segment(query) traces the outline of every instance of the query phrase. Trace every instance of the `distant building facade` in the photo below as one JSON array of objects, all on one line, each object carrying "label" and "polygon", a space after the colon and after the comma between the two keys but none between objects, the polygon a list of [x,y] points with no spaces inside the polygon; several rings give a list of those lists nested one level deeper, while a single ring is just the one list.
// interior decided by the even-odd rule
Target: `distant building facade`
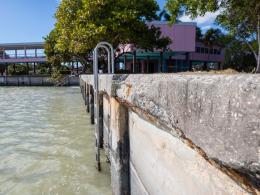
[{"label": "distant building facade", "polygon": [[[50,74],[51,72],[51,67],[47,60],[47,58],[44,52],[44,43],[42,42],[29,42],[27,43],[8,43],[0,44],[0,76],[3,75],[9,75],[10,73],[10,69],[11,67],[12,71],[19,75],[19,70],[17,70],[18,65],[22,65],[24,67],[26,71],[23,71],[23,74],[28,75],[46,74]],[[79,64],[76,60],[71,62],[67,62],[67,64],[66,64],[70,69],[71,74],[78,74],[79,72]],[[40,66],[45,67],[46,71],[46,72],[42,73],[42,67],[40,70]]]},{"label": "distant building facade", "polygon": [[196,23],[181,23],[170,25],[166,22],[157,21],[147,24],[149,25],[153,25],[160,28],[162,37],[168,37],[171,39],[171,43],[165,51],[157,51],[149,52],[139,49],[134,48],[132,45],[120,45],[117,53],[118,57],[119,64],[118,68],[127,72],[132,73],[145,73],[168,72],[181,72],[188,71],[194,69],[199,69],[203,68],[210,69],[219,69],[222,62],[224,62],[224,49],[216,46],[210,47],[206,46],[201,42],[196,41]]},{"label": "distant building facade", "polygon": [[27,74],[29,74],[30,68],[30,66],[34,74],[36,73],[36,65],[40,63],[47,63],[47,61],[46,57],[44,53],[44,43],[42,42],[32,42],[30,43],[10,43],[0,44],[0,75],[8,75],[8,67],[13,66],[11,67],[15,70],[16,69],[16,65],[21,65],[22,64],[26,67],[27,71]]}]

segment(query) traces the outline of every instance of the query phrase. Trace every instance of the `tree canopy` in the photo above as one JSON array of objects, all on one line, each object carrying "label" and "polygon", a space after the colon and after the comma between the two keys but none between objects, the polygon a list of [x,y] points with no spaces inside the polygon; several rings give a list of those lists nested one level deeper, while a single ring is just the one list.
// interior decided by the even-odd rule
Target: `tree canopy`
[{"label": "tree canopy", "polygon": [[215,45],[215,46],[224,47],[223,38],[224,36],[220,29],[216,29],[212,28],[210,29],[204,34],[203,41],[205,45],[211,47]]},{"label": "tree canopy", "polygon": [[160,37],[160,30],[153,26],[149,27],[146,23],[158,18],[157,13],[159,6],[155,0],[116,0],[118,1],[110,0],[62,0],[55,15],[57,21],[55,25],[55,29],[46,37],[46,45],[45,47],[47,56],[51,59],[54,56],[58,56],[62,59],[69,57],[80,60],[83,64],[87,64],[92,51],[98,42],[103,41],[111,42],[115,48],[120,44],[125,44],[130,43],[139,48],[151,50],[154,48],[165,48],[170,43],[170,39]]},{"label": "tree canopy", "polygon": [[189,15],[193,18],[205,15],[206,12],[212,12],[219,11],[220,13],[217,18],[217,23],[224,28],[234,37],[247,45],[254,56],[257,64],[256,72],[260,73],[260,0],[209,0],[205,1],[197,0],[168,0],[166,6],[168,10],[171,15],[171,22],[175,22],[177,18],[178,18],[184,14]]}]

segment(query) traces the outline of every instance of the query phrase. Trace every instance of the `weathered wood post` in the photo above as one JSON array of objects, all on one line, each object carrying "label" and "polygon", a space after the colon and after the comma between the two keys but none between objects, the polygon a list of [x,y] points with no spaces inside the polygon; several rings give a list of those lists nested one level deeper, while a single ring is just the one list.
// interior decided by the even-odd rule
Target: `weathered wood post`
[{"label": "weathered wood post", "polygon": [[129,141],[128,118],[128,108],[121,104],[114,98],[110,98],[111,114],[110,123],[111,139],[111,157],[110,155],[111,163],[111,172],[112,188],[113,194],[118,195],[130,195],[130,178],[129,167],[130,153],[129,155],[130,149]]},{"label": "weathered wood post", "polygon": [[106,159],[107,157],[107,162],[110,162],[110,154],[111,138],[110,121],[111,116],[110,115],[110,99],[109,95],[105,94],[103,96],[103,129],[103,146],[105,151]]},{"label": "weathered wood post", "polygon": [[103,94],[99,94],[99,108],[100,106],[99,113],[99,139],[100,139],[99,143],[99,147],[102,148],[103,148],[103,142],[104,144],[103,137],[104,133],[103,132]]},{"label": "weathered wood post", "polygon": [[86,91],[86,104],[87,108],[86,109],[89,114],[90,110],[90,86],[91,85],[87,84]]},{"label": "weathered wood post", "polygon": [[91,124],[95,124],[94,117],[94,93],[93,86],[91,86],[90,89],[90,110],[91,120]]},{"label": "weathered wood post", "polygon": [[81,93],[84,101],[84,90],[85,80],[84,82],[81,78],[80,81],[80,85]]},{"label": "weathered wood post", "polygon": [[87,84],[88,83],[84,82],[84,86],[82,92],[83,97],[84,101],[84,104],[87,105],[86,98],[86,96]]}]

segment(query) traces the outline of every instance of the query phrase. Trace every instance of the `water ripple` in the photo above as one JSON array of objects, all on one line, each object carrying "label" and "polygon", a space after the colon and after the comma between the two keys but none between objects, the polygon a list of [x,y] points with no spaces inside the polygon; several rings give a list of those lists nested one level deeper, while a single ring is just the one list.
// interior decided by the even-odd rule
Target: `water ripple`
[{"label": "water ripple", "polygon": [[89,119],[85,112],[82,99],[78,88],[0,88],[0,191],[0,195],[9,194],[13,195],[20,194],[60,194],[64,195],[69,194],[91,194],[96,195],[111,194],[109,170],[108,165],[103,162],[104,169],[102,173],[98,173],[95,169],[94,138],[93,128],[89,123]]}]

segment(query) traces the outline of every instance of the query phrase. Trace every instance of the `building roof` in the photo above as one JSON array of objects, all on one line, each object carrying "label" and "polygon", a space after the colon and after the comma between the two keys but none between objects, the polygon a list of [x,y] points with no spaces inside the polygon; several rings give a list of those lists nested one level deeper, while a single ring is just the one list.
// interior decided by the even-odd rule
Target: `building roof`
[{"label": "building roof", "polygon": [[[169,25],[171,24],[167,21],[150,21],[152,22],[147,22],[147,24],[162,25]],[[195,22],[178,22],[171,25],[188,25],[197,26],[197,23]]]},{"label": "building roof", "polygon": [[29,42],[25,43],[0,43],[0,49],[7,49],[5,50],[9,49],[11,50],[14,49],[25,49],[23,48],[30,49],[43,49],[44,47],[44,42]]}]

